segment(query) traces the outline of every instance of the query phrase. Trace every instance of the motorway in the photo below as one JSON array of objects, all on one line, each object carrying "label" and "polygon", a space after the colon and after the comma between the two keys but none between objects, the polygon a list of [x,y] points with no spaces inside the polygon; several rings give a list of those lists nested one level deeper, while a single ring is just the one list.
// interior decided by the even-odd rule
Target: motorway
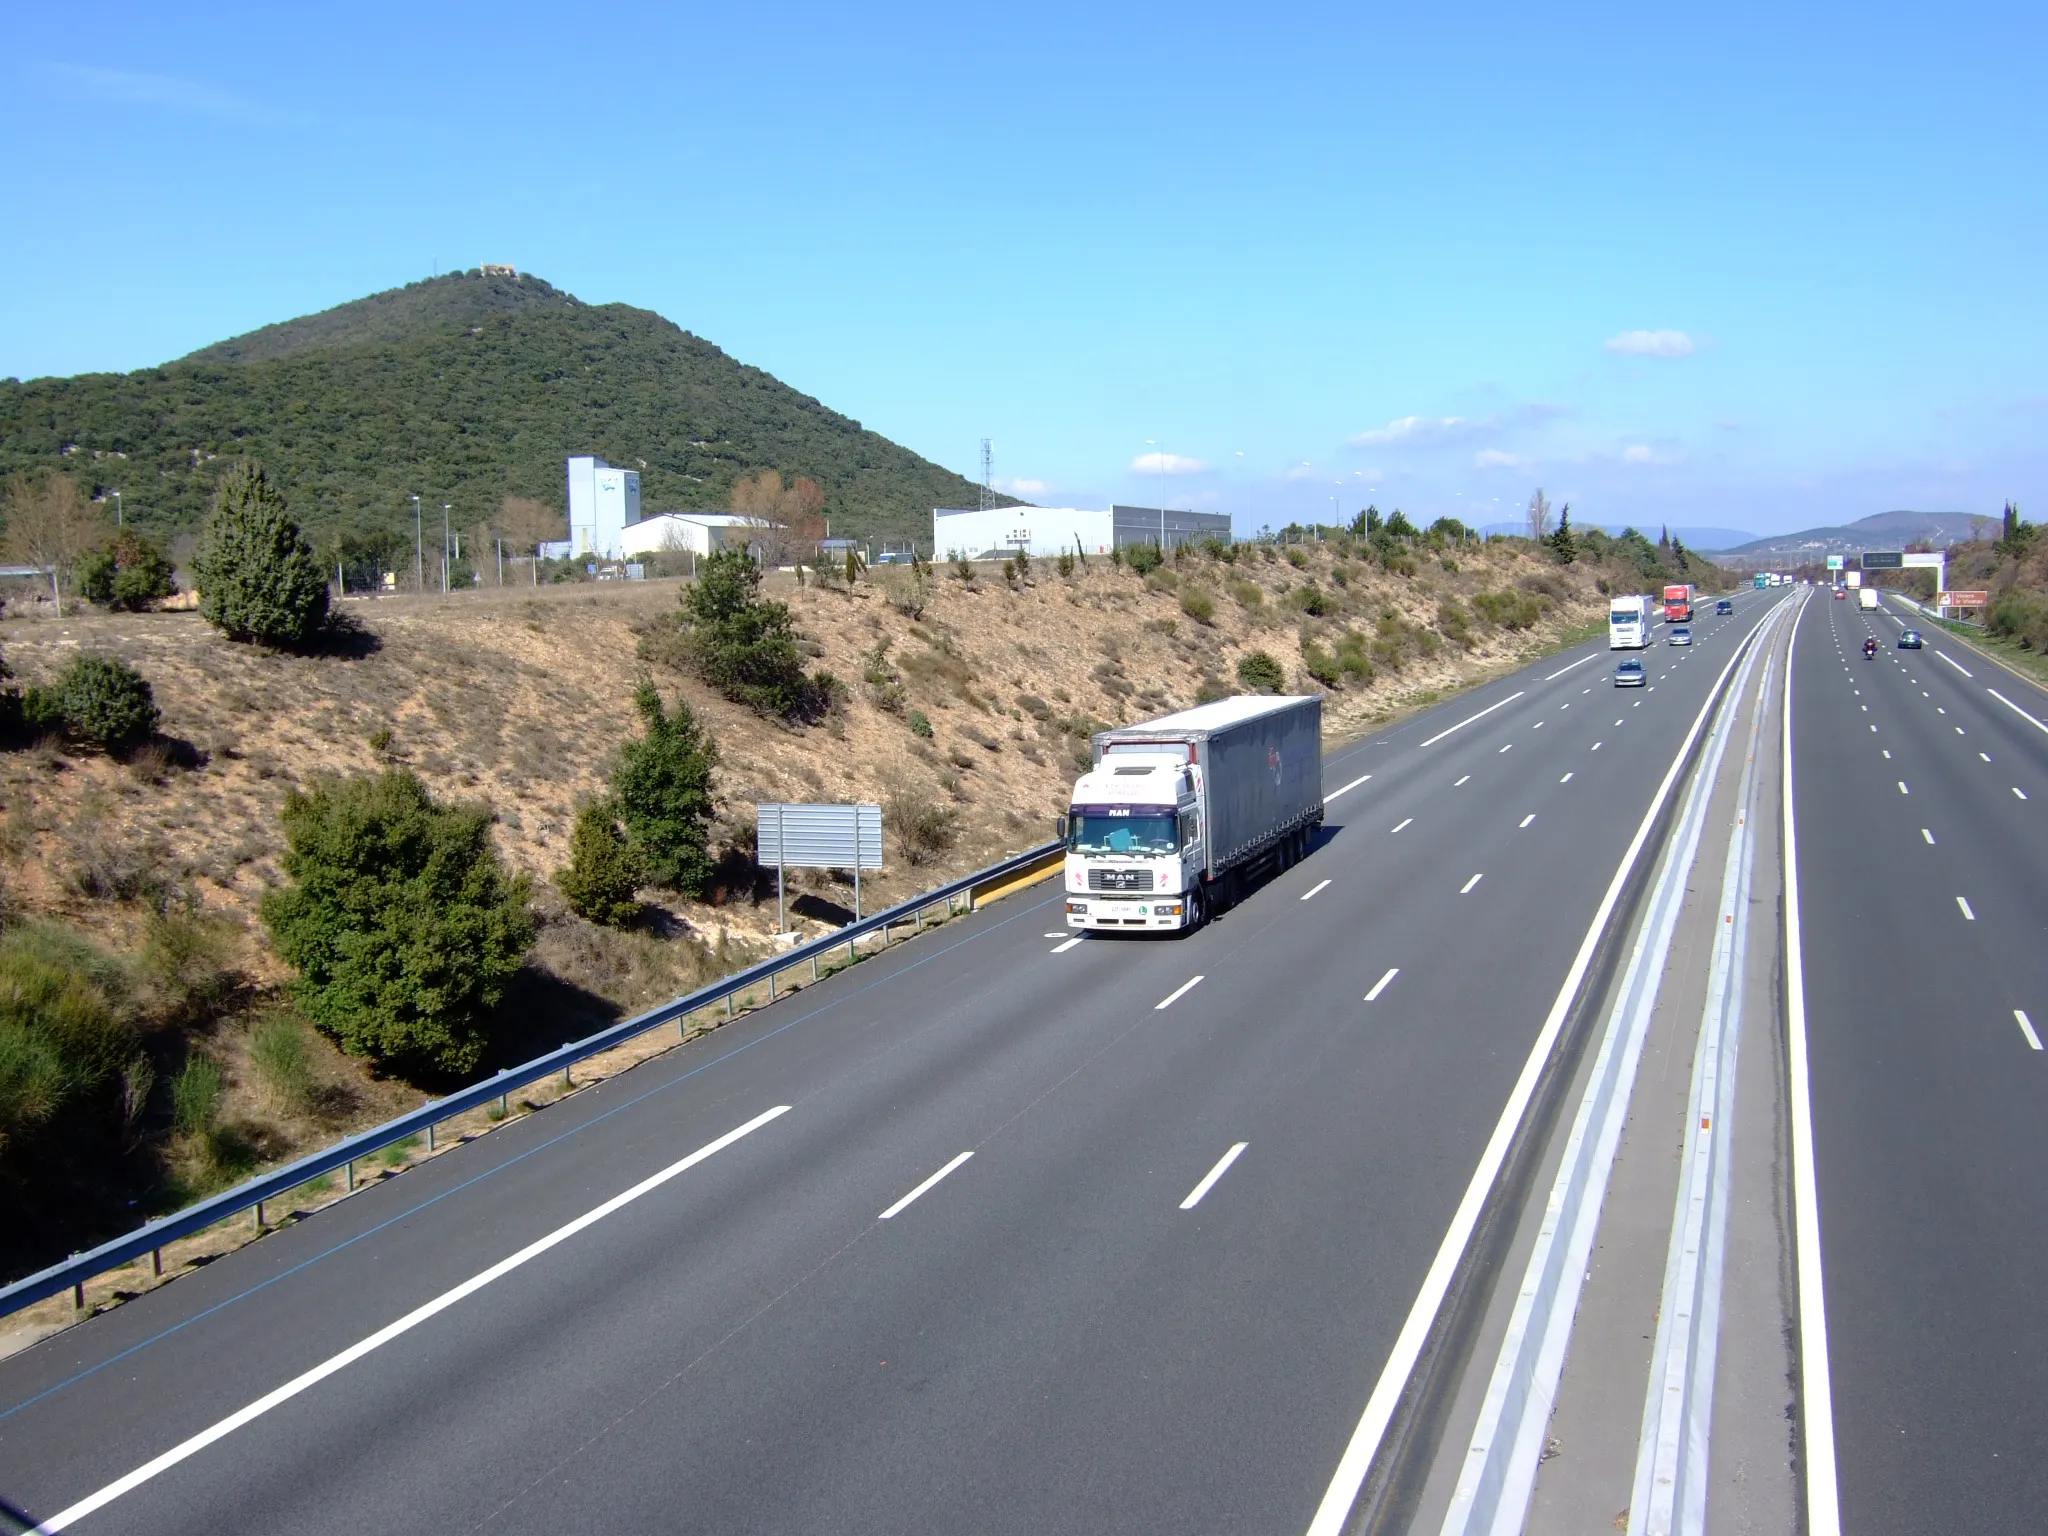
[{"label": "motorway", "polygon": [[[1646,652],[1652,688],[1615,691],[1603,638],[1326,755],[1330,821],[1315,854],[1188,939],[1071,941],[1051,886],[1027,891],[445,1155],[0,1364],[0,1500],[21,1520],[102,1532],[652,1529],[691,1531],[1305,1531],[1323,1498],[1510,1092],[1646,807],[1734,645],[1783,594],[1738,593],[1734,618],[1696,622],[1697,645]],[[2044,964],[2000,899],[2041,864],[2013,857],[2030,804],[1965,794],[1973,773],[2021,773],[2002,726],[1950,704],[1970,740],[1950,751],[1889,660],[1839,672],[1827,636],[1856,615],[1810,608],[1799,644],[1801,786],[1823,1189],[1830,1257],[1919,1233],[1971,1235],[2036,1152],[2023,1075],[2042,1064],[1988,1000]],[[1912,1167],[1862,1213],[1837,1185],[1892,1142],[1832,1080],[1878,1033],[1900,1064],[1898,1114],[1950,1116],[1956,1168]],[[2043,1256],[2008,1225],[2011,1295],[1945,1316],[1883,1315],[1828,1274],[1843,1341],[1862,1312],[1914,1354],[2032,1340],[2023,1285]],[[1913,857],[1984,902],[1960,941],[1935,903],[1888,905]],[[1914,787],[1873,814],[1826,789],[1834,774],[1876,774],[1882,733]],[[2015,1400],[1985,1407],[2009,1456],[2037,1442]],[[1838,1403],[1882,1415],[1886,1382],[1839,1371]],[[1825,1004],[1837,976],[1899,1023]],[[1983,1178],[1981,1198],[1922,1198],[1961,1171]],[[2014,1495],[2048,1475],[2037,1457],[2009,1466]],[[1972,987],[1968,1013],[1907,1006]],[[1842,898],[1860,914],[1830,929],[1820,910]]]},{"label": "motorway", "polygon": [[[1794,732],[1808,1035],[1843,1528],[1858,1532],[2036,1532],[2048,1521],[2048,1422],[2041,1410],[2048,1377],[2048,1217],[2038,1181],[2048,1164],[2048,1115],[2042,1114],[2048,1005],[2048,698],[1916,617],[1928,649],[1895,650],[1900,616],[1823,600],[1808,604],[1796,648]],[[1880,642],[1875,659],[1860,654],[1866,635]]]}]

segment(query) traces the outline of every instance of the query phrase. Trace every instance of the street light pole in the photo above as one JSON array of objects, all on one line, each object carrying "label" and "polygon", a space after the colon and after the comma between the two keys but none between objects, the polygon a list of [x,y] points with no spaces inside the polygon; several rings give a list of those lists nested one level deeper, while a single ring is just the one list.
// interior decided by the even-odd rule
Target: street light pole
[{"label": "street light pole", "polygon": [[117,516],[117,527],[125,527],[125,521],[123,512],[122,495],[120,491],[116,490],[111,493],[116,504]]},{"label": "street light pole", "polygon": [[409,498],[413,502],[415,509],[416,533],[416,589],[423,592],[424,588],[423,567],[423,546],[421,524],[421,497],[413,493]]},{"label": "street light pole", "polygon": [[449,513],[452,505],[444,502],[444,543],[442,559],[442,584],[444,596],[449,589],[449,562],[448,557]]}]

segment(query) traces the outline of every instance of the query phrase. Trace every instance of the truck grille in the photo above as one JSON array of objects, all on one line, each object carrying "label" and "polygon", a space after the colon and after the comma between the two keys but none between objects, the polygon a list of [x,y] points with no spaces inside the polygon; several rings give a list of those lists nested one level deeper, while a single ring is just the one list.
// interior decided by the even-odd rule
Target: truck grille
[{"label": "truck grille", "polygon": [[1150,892],[1154,887],[1154,874],[1150,869],[1111,869],[1091,868],[1088,872],[1088,889],[1092,891],[1117,891]]}]

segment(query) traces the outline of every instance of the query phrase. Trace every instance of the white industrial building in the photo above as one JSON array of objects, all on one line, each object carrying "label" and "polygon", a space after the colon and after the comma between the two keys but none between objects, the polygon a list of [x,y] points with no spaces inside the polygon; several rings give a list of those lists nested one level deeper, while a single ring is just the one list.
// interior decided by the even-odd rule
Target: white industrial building
[{"label": "white industrial building", "polygon": [[758,530],[773,526],[762,519],[726,513],[698,512],[661,512],[628,525],[622,530],[621,551],[626,558],[664,552],[689,552],[703,557],[723,549],[746,549],[758,536]]},{"label": "white industrial building", "polygon": [[1051,558],[1063,553],[1108,554],[1111,549],[1154,543],[1168,548],[1215,538],[1227,543],[1233,538],[1228,514],[1115,505],[1107,509],[1050,508],[1022,506],[982,510],[934,508],[933,515],[933,547],[936,557],[1002,558],[1022,549],[1034,558]]},{"label": "white industrial building", "polygon": [[640,479],[638,471],[617,468],[594,456],[572,456],[567,459],[570,552],[574,555],[616,560],[622,556],[622,537],[626,526],[640,522]]}]

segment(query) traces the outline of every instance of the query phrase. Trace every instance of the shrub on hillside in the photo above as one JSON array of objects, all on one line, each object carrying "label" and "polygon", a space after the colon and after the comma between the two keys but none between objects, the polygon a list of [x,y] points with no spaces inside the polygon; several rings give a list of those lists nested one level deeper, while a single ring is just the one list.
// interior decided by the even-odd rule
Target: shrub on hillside
[{"label": "shrub on hillside", "polygon": [[711,777],[719,759],[716,747],[681,700],[668,713],[652,683],[643,681],[636,690],[635,703],[645,728],[642,737],[622,744],[609,779],[616,813],[644,859],[647,882],[693,897],[703,894],[713,870],[707,842],[714,813]]},{"label": "shrub on hillside", "polygon": [[1163,565],[1164,557],[1160,547],[1152,544],[1138,544],[1121,549],[1122,560],[1141,576],[1149,575]]},{"label": "shrub on hillside", "polygon": [[646,861],[641,849],[619,827],[614,806],[605,800],[584,804],[577,816],[570,840],[570,863],[555,875],[555,883],[570,906],[579,916],[607,927],[626,927],[636,918],[640,907],[635,894],[648,879]]},{"label": "shrub on hillside", "polygon": [[193,561],[202,615],[232,639],[280,647],[301,645],[309,641],[327,620],[330,595],[325,572],[261,466],[247,459],[233,466],[224,476]]},{"label": "shrub on hillside", "polygon": [[1265,650],[1253,650],[1238,661],[1236,672],[1240,684],[1252,693],[1277,693],[1285,686],[1285,674],[1279,662]]},{"label": "shrub on hillside", "polygon": [[95,603],[132,612],[142,610],[148,603],[170,596],[174,591],[173,566],[159,543],[136,530],[123,530],[107,548],[88,557],[79,565],[79,589],[82,596]]},{"label": "shrub on hillside", "polygon": [[1471,600],[1473,610],[1486,621],[1512,631],[1531,629],[1541,616],[1542,606],[1538,598],[1528,593],[1504,592],[1478,592]]},{"label": "shrub on hillside", "polygon": [[2048,601],[2034,593],[2012,590],[1994,602],[1985,616],[1986,628],[1991,634],[2011,638],[2026,648],[2038,651],[2048,651]]},{"label": "shrub on hillside", "polygon": [[281,956],[300,973],[294,989],[303,1012],[348,1051],[406,1071],[466,1073],[478,1066],[488,1042],[489,1019],[534,939],[526,880],[509,875],[490,837],[491,813],[480,807],[438,805],[412,773],[394,769],[379,775],[327,781],[288,797],[283,815],[286,838],[285,871],[294,883],[264,897],[261,911]]},{"label": "shrub on hillside", "polygon": [[1191,585],[1182,590],[1180,601],[1181,612],[1201,625],[1212,624],[1214,616],[1214,600],[1208,593]]},{"label": "shrub on hillside", "polygon": [[698,580],[684,590],[682,601],[683,648],[680,660],[723,695],[762,714],[815,720],[832,706],[831,690],[806,676],[793,621],[786,605],[760,598],[761,569],[747,553],[735,550],[718,552],[701,564]]},{"label": "shrub on hillside", "polygon": [[28,689],[22,704],[25,721],[37,730],[59,730],[74,740],[116,751],[137,746],[154,734],[160,719],[150,684],[123,661],[88,654],[76,657],[53,684]]},{"label": "shrub on hillside", "polygon": [[914,868],[927,865],[951,850],[958,838],[958,817],[954,810],[933,803],[912,791],[900,790],[891,794],[885,806],[884,817],[889,829],[895,836],[904,862]]}]

